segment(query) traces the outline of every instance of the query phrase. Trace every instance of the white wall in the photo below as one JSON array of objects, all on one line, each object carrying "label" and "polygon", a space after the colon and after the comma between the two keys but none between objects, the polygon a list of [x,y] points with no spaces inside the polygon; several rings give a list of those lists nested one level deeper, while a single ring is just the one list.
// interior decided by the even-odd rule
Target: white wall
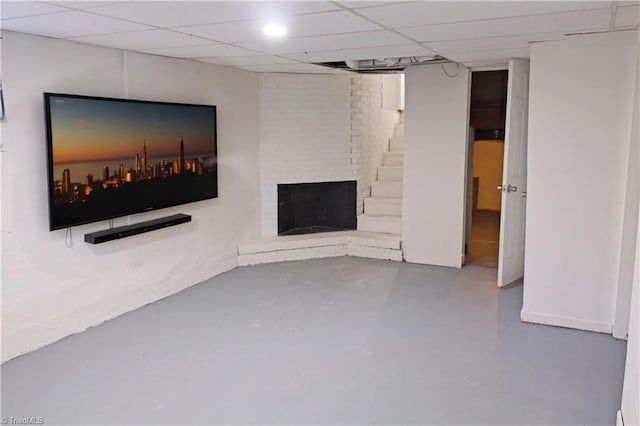
[{"label": "white wall", "polygon": [[[636,228],[635,239],[634,271],[632,281],[632,286],[627,313],[630,311],[629,320],[626,364],[622,397],[621,410],[625,425],[640,425],[640,230]],[[636,73],[636,84],[632,133],[631,134],[631,144],[640,145],[640,132],[638,124],[640,113],[638,100],[640,95],[640,35],[639,33],[638,55]],[[637,162],[639,155],[636,148],[635,157]],[[640,217],[636,216],[636,220],[640,221]]]},{"label": "white wall", "polygon": [[[389,138],[394,137],[395,125],[402,121],[401,110],[404,110],[404,74],[382,74],[382,85],[383,89],[382,98],[382,121],[384,130],[383,141],[383,147],[385,151],[389,150],[388,144]],[[377,168],[380,162],[374,164]],[[382,157],[376,160],[382,161]],[[374,159],[371,159],[371,163],[373,164]]]},{"label": "white wall", "polygon": [[630,132],[630,139],[627,168],[625,201],[623,221],[623,231],[621,237],[620,259],[618,275],[615,314],[613,328],[613,335],[617,338],[626,338],[629,330],[629,323],[631,292],[634,269],[634,261],[637,255],[636,251],[635,236],[637,232],[640,197],[640,105],[640,40],[638,46],[639,52],[637,53],[636,76],[634,95],[632,120]]},{"label": "white wall", "polygon": [[611,333],[612,329],[621,244],[627,163],[637,48],[637,34],[632,32],[574,36],[565,41],[532,44],[531,51],[526,244],[524,297],[522,316],[523,320]]},{"label": "white wall", "polygon": [[[622,395],[621,410],[625,426],[640,425],[640,331],[640,316],[639,311],[640,299],[639,295],[640,291],[640,258],[636,255],[635,269],[632,292],[628,342],[627,343],[627,351],[623,389]],[[636,236],[637,243],[636,248],[638,253],[640,253],[640,232]]]},{"label": "white wall", "polygon": [[[100,48],[64,41],[4,32],[2,43],[2,61],[7,117],[1,124],[2,140],[5,150],[2,155],[2,359],[6,360],[181,290],[237,265],[237,245],[259,235],[258,134],[258,77],[254,74],[224,67]],[[70,248],[65,247],[65,231],[48,232],[45,136],[42,91],[218,105],[219,198],[115,220],[117,226],[181,212],[193,215],[193,222],[95,246],[83,243],[83,234],[106,228],[106,222],[72,228],[75,244]]]},{"label": "white wall", "polygon": [[[2,122],[0,122],[0,329],[2,325],[2,306],[1,302],[2,282],[4,274],[3,273],[3,258],[2,254],[3,242],[3,229],[2,225],[3,221],[2,216],[2,173],[3,155],[4,149],[2,133]],[[3,71],[2,62],[2,41],[0,38],[0,80],[2,79],[2,69]],[[1,339],[0,340],[0,351],[1,353],[2,348]],[[3,358],[0,353],[0,364]],[[0,14],[2,6],[0,3]],[[0,86],[3,82],[0,81]]]},{"label": "white wall", "polygon": [[362,212],[363,198],[369,195],[370,185],[375,176],[376,168],[381,161],[385,137],[382,103],[382,77],[373,75],[303,75],[265,74],[260,77],[260,157],[262,224],[262,236],[277,235],[277,184],[357,180],[357,211]]},{"label": "white wall", "polygon": [[397,111],[404,109],[403,100],[404,95],[403,80],[403,74],[382,74],[383,88],[383,108],[387,110]]},{"label": "white wall", "polygon": [[470,71],[462,66],[456,78],[447,77],[439,65],[409,67],[405,73],[405,129],[402,242],[405,259],[410,262],[445,266],[460,267],[462,263],[464,225],[465,221],[465,180],[469,113],[470,85]]}]

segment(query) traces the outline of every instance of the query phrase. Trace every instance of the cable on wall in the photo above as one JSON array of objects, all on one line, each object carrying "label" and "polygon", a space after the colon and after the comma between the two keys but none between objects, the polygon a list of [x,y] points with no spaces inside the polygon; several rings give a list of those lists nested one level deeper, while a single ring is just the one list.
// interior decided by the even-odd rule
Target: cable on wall
[{"label": "cable on wall", "polygon": [[69,226],[66,230],[65,237],[65,243],[66,247],[70,248],[73,247],[74,244],[72,232],[72,228],[70,227]]},{"label": "cable on wall", "polygon": [[461,68],[459,63],[457,62],[453,62],[455,63],[457,67],[457,71],[455,75],[449,74],[444,65],[446,64],[441,64],[441,67],[445,75],[450,78],[455,78],[460,74]]},{"label": "cable on wall", "polygon": [[2,78],[0,75],[0,120],[4,120],[5,116],[5,107],[3,91],[2,82]]}]

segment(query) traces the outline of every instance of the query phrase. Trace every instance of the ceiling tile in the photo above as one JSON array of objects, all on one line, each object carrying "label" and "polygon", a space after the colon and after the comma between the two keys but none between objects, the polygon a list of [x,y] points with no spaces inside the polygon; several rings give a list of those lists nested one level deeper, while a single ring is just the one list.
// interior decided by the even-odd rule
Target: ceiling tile
[{"label": "ceiling tile", "polygon": [[2,20],[28,16],[59,12],[67,11],[66,8],[56,6],[33,1],[3,1],[0,2],[0,16]]},{"label": "ceiling tile", "polygon": [[186,47],[182,47],[155,49],[146,49],[141,51],[152,54],[166,56],[181,58],[192,58],[215,57],[249,56],[256,56],[256,52],[229,45],[221,44],[212,44],[208,45]]},{"label": "ceiling tile", "polygon": [[476,52],[458,53],[449,55],[448,59],[462,63],[473,62],[496,60],[507,60],[511,58],[529,58],[530,54],[529,48],[520,48],[516,49],[507,49],[493,50],[481,52]]},{"label": "ceiling tile", "polygon": [[358,8],[378,6],[397,3],[401,3],[398,1],[369,1],[363,0],[361,1],[357,0],[352,1],[339,1],[338,3],[345,7],[350,8]]},{"label": "ceiling tile", "polygon": [[49,15],[42,15],[12,19],[10,20],[2,21],[2,28],[8,30],[46,36],[63,38],[99,34],[145,30],[153,28],[144,25],[96,15],[80,11],[68,11]]},{"label": "ceiling tile", "polygon": [[174,27],[234,21],[272,19],[292,15],[332,10],[338,7],[326,1],[281,1],[277,2],[265,1],[171,1],[164,2],[152,1],[136,1],[106,6],[93,8],[92,12],[162,27]]},{"label": "ceiling tile", "polygon": [[298,73],[302,72],[311,73],[332,73],[333,70],[326,67],[308,64],[301,64],[296,64],[268,65],[258,65],[240,66],[239,68],[255,72],[293,72]]},{"label": "ceiling tile", "polygon": [[75,0],[71,1],[47,1],[43,3],[51,4],[68,8],[77,9],[90,9],[96,7],[115,4],[123,3],[127,0],[103,1],[91,1],[93,0],[86,1]]},{"label": "ceiling tile", "polygon": [[[333,11],[321,13],[284,17],[276,21],[287,28],[287,37],[300,37],[375,30],[382,28],[347,11]],[[178,28],[182,32],[197,35],[219,41],[228,42],[244,42],[271,39],[261,31],[267,21],[245,21],[238,22],[184,27]]]},{"label": "ceiling tile", "polygon": [[501,37],[481,38],[477,39],[448,41],[434,42],[425,44],[428,48],[433,50],[446,57],[453,53],[471,52],[503,49],[522,48],[526,48],[530,42],[543,41],[558,40],[564,37],[562,33],[545,33],[543,34],[537,34]]},{"label": "ceiling tile", "polygon": [[344,49],[304,53],[288,54],[287,57],[297,60],[307,62],[323,62],[353,60],[366,59],[379,59],[401,57],[428,56],[434,55],[435,53],[417,44],[404,44],[398,45],[351,49]]},{"label": "ceiling tile", "polygon": [[630,26],[635,26],[639,25],[640,19],[640,6],[636,5],[637,6],[618,7],[616,12],[615,28],[625,27]]},{"label": "ceiling tile", "polygon": [[605,8],[609,8],[611,3],[598,1],[435,1],[431,2],[414,2],[359,9],[358,13],[386,26],[394,28],[400,27],[476,20],[559,12],[566,11]]},{"label": "ceiling tile", "polygon": [[223,42],[242,42],[259,40],[263,38],[262,25],[259,21],[242,21],[237,22],[214,24],[180,27],[174,28],[178,31],[203,37],[213,40]]},{"label": "ceiling tile", "polygon": [[346,34],[297,38],[285,38],[277,40],[273,40],[242,43],[237,45],[271,54],[296,53],[318,51],[379,46],[405,44],[407,40],[390,31],[383,30]]},{"label": "ceiling tile", "polygon": [[141,50],[159,48],[197,46],[202,45],[211,44],[211,41],[204,39],[167,30],[149,30],[143,31],[77,37],[71,38],[75,41],[91,44],[130,50]]},{"label": "ceiling tile", "polygon": [[493,20],[423,26],[404,28],[397,30],[409,37],[422,42],[450,40],[459,40],[475,38],[551,32],[561,32],[568,33],[582,31],[608,29],[610,24],[610,9],[605,9],[595,10],[510,18],[503,18]]},{"label": "ceiling tile", "polygon": [[214,57],[196,58],[198,61],[222,65],[235,66],[267,65],[290,64],[300,63],[290,59],[269,55],[262,55],[260,56],[228,57]]}]

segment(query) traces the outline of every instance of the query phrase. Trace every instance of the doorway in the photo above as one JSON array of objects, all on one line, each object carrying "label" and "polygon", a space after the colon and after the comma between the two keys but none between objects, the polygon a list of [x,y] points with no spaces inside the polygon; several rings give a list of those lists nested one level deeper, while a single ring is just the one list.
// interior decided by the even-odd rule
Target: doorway
[{"label": "doorway", "polygon": [[508,83],[508,70],[494,70],[472,72],[470,112],[469,121],[472,129],[469,140],[469,168],[467,222],[465,264],[497,269],[499,256],[501,207],[502,193],[500,189],[503,178],[503,173]]}]

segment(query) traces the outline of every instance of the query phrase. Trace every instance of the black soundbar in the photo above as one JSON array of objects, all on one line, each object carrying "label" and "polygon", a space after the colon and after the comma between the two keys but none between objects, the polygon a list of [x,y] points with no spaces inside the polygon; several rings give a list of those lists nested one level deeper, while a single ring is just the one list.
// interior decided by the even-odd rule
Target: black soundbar
[{"label": "black soundbar", "polygon": [[96,232],[85,234],[85,243],[98,244],[113,240],[124,238],[131,236],[148,232],[159,229],[177,225],[191,221],[191,216],[184,214],[176,214],[174,215],[130,225],[122,226]]}]

